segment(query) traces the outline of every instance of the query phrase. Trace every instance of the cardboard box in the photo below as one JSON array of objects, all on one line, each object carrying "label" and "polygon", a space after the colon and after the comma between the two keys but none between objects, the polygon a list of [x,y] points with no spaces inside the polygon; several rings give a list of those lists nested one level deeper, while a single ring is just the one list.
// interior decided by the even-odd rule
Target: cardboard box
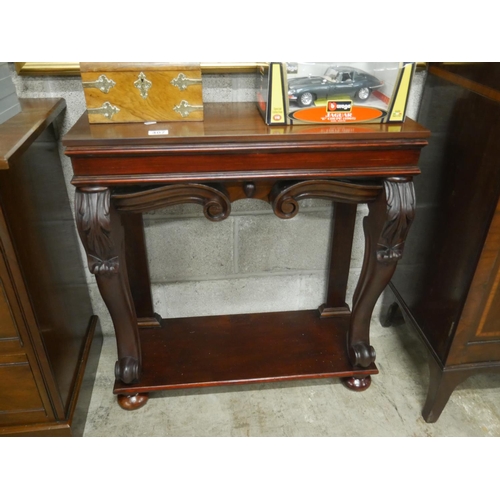
[{"label": "cardboard box", "polygon": [[384,123],[402,122],[405,118],[408,97],[416,63],[274,63],[262,64],[258,69],[257,105],[266,123],[270,125],[280,124],[285,125],[293,124]]}]

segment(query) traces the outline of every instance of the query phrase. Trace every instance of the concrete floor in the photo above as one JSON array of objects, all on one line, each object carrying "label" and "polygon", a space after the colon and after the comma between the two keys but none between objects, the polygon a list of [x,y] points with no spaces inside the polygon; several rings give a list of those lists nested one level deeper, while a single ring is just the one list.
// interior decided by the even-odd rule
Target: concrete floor
[{"label": "concrete floor", "polygon": [[116,349],[113,337],[105,337],[85,430],[84,436],[384,436],[500,436],[500,375],[479,375],[470,378],[455,390],[437,423],[427,425],[420,414],[427,394],[428,377],[427,354],[416,334],[405,325],[384,329],[375,317],[372,322],[372,342],[377,352],[377,365],[380,373],[372,378],[372,385],[367,391],[360,393],[349,392],[337,379],[249,385],[195,390],[179,390],[153,393],[145,407],[131,412],[124,411],[117,404],[112,391]]}]

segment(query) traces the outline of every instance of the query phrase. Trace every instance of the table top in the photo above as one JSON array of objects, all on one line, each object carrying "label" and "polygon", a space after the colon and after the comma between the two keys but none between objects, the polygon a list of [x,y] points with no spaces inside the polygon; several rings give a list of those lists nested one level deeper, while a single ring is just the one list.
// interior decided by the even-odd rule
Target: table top
[{"label": "table top", "polygon": [[[410,119],[400,124],[267,126],[264,122],[255,103],[210,103],[205,105],[205,120],[201,122],[165,122],[149,125],[141,124],[89,124],[85,113],[63,139],[66,154],[72,158],[74,176],[72,181],[73,185],[106,185],[147,183],[229,181],[245,178],[258,179],[375,177],[419,174],[418,163],[421,148],[427,144],[428,130]],[[149,131],[164,130],[164,135],[149,135]]]},{"label": "table top", "polygon": [[26,150],[29,146],[45,129],[58,115],[66,106],[64,99],[58,98],[34,98],[32,99],[20,99],[21,109],[19,113],[0,125],[0,170],[9,168],[12,161]]},{"label": "table top", "polygon": [[[204,107],[204,122],[160,122],[150,125],[139,123],[117,124],[89,124],[86,112],[63,139],[63,144],[69,148],[69,154],[73,148],[98,147],[147,147],[166,148],[176,145],[187,144],[219,144],[235,142],[242,143],[292,143],[312,141],[338,142],[371,140],[376,141],[406,140],[415,141],[427,138],[430,134],[425,128],[409,118],[401,124],[309,125],[269,126],[264,123],[255,103],[206,103]],[[164,131],[165,135],[150,135],[149,131]]]}]

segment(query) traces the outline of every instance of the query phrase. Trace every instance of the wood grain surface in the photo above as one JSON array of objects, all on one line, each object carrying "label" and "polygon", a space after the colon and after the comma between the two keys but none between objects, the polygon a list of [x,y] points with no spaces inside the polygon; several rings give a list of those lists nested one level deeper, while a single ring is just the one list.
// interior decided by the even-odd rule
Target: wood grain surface
[{"label": "wood grain surface", "polygon": [[[157,64],[139,64],[135,66],[131,63],[98,63],[82,64],[82,79],[87,109],[94,110],[108,103],[112,106],[116,107],[118,111],[109,117],[101,113],[88,113],[88,119],[90,123],[113,123],[146,122],[150,121],[163,122],[177,121],[182,122],[203,121],[203,108],[201,74],[200,67],[193,66],[183,67],[179,65]],[[91,82],[95,82],[103,76],[113,81],[114,85],[105,93],[98,88],[87,86]],[[199,80],[199,84],[189,86],[183,90],[171,83],[182,74],[186,79]],[[201,109],[195,110],[184,116],[174,109],[184,101]],[[149,88],[143,97],[136,85],[142,75],[147,79]]]}]

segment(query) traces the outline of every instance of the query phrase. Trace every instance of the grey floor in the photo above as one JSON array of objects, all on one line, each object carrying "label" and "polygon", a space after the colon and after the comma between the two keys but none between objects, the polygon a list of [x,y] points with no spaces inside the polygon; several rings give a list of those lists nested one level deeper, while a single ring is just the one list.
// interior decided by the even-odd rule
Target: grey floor
[{"label": "grey floor", "polygon": [[144,408],[131,412],[121,410],[112,391],[116,349],[113,337],[105,337],[85,430],[85,436],[384,436],[500,436],[500,375],[480,375],[470,378],[455,390],[437,423],[427,425],[421,416],[428,383],[428,371],[426,353],[419,339],[406,325],[384,329],[375,317],[372,322],[372,342],[377,352],[377,363],[380,373],[372,378],[372,385],[367,391],[360,393],[349,392],[337,379],[249,385],[197,390],[180,390],[154,393]]}]

